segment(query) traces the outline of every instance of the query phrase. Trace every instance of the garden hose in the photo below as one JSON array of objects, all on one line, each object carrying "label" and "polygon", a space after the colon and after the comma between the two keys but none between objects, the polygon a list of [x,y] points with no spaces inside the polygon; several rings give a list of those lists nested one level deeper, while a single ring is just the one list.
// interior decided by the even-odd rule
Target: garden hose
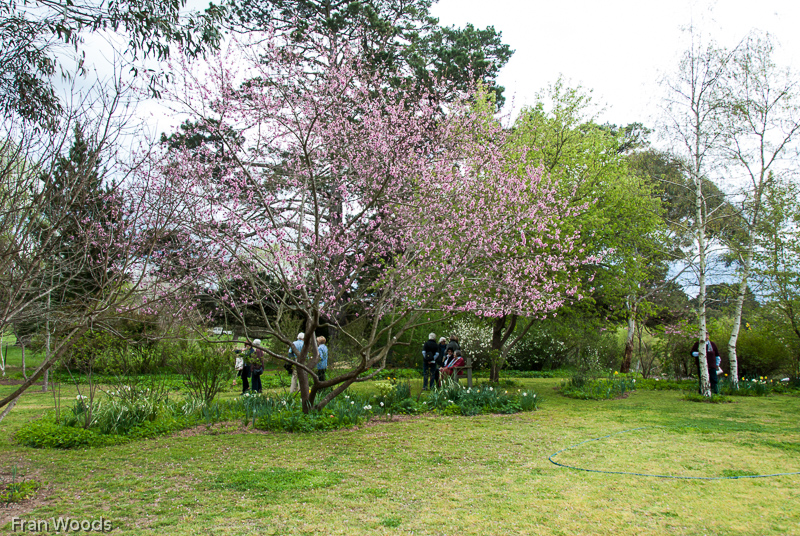
[{"label": "garden hose", "polygon": [[550,455],[547,460],[557,466],[580,471],[596,473],[627,475],[669,479],[702,480],[723,480],[753,478],[762,478],[782,476],[796,475],[800,474],[800,471],[796,472],[776,473],[772,474],[729,476],[708,477],[696,476],[683,476],[652,474],[621,471],[614,471],[590,469],[572,466],[560,463],[553,459],[561,453],[578,447],[583,444],[608,438],[617,435],[630,432],[652,428],[668,428],[665,426],[644,426],[620,431],[600,437],[589,439],[562,449]]}]

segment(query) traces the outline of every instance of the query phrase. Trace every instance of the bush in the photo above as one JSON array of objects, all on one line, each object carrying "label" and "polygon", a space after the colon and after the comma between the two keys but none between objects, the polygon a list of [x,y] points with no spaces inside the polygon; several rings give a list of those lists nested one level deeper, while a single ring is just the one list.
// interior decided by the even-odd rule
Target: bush
[{"label": "bush", "polygon": [[773,382],[765,377],[748,378],[742,377],[738,384],[738,389],[734,388],[729,378],[726,377],[720,384],[720,392],[725,395],[734,396],[766,396],[772,393],[777,386],[779,390],[782,390],[780,385]]},{"label": "bush", "polygon": [[509,395],[508,391],[486,384],[471,388],[467,388],[449,379],[442,383],[441,388],[432,389],[424,403],[430,409],[446,415],[456,414],[456,406],[459,414],[467,416],[490,413],[515,413],[521,411],[529,411],[537,409],[539,401],[535,392],[531,390],[519,391],[517,396]]},{"label": "bush", "polygon": [[657,378],[650,378],[646,379],[636,378],[636,390],[671,390],[680,391],[698,389],[698,380],[693,379],[687,380],[668,380]]},{"label": "bush", "polygon": [[583,373],[578,373],[565,382],[562,382],[560,389],[561,394],[570,398],[589,400],[587,399],[598,400],[611,399],[620,397],[636,388],[637,379],[624,374],[615,373],[607,378],[599,379],[593,378]]},{"label": "bush", "polygon": [[194,397],[204,401],[206,405],[210,404],[217,395],[225,389],[233,375],[233,358],[224,348],[207,344],[198,344],[188,348],[178,356],[179,371],[184,375],[184,384]]},{"label": "bush", "polygon": [[253,415],[254,428],[265,430],[297,432],[327,431],[359,425],[373,415],[373,407],[369,400],[358,395],[346,394],[331,401],[326,407],[319,411],[314,411],[304,414],[298,398],[292,396],[287,399],[272,401],[261,406],[260,410]]},{"label": "bush", "polygon": [[34,448],[43,448],[66,449],[85,447],[101,447],[122,444],[135,440],[156,437],[187,428],[197,423],[196,419],[187,417],[162,416],[152,422],[148,421],[130,429],[126,435],[112,434],[103,434],[96,431],[56,423],[49,419],[45,418],[27,423],[15,434],[15,439],[19,444]]}]

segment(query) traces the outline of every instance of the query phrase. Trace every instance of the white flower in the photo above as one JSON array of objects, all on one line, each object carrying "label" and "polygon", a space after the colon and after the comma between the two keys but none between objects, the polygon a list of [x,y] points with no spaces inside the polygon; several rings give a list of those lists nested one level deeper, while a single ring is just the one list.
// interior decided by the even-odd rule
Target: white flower
[{"label": "white flower", "polygon": [[527,392],[526,392],[521,395],[523,396],[527,396]]},{"label": "white flower", "polygon": [[532,395],[533,397],[534,398],[538,395],[534,394]]},{"label": "white flower", "polygon": [[492,391],[493,391],[493,387],[490,387],[489,390]]},{"label": "white flower", "polygon": [[384,402],[380,402],[380,406],[383,407],[384,407]]},{"label": "white flower", "polygon": [[364,408],[364,410],[371,410],[372,408],[372,406],[370,405],[365,405]]},{"label": "white flower", "polygon": [[351,405],[354,405],[354,401],[351,401]]},{"label": "white flower", "polygon": [[633,379],[632,382],[635,383],[636,381],[636,379]]}]

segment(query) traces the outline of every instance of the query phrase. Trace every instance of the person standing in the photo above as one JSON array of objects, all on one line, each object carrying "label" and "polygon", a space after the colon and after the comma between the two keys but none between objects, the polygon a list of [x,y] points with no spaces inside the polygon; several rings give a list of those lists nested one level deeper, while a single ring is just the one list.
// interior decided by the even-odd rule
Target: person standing
[{"label": "person standing", "polygon": [[437,387],[441,387],[440,376],[440,369],[444,364],[444,360],[446,353],[446,346],[447,341],[445,337],[440,337],[438,347],[438,352],[439,354],[435,361],[434,372],[434,378]]},{"label": "person standing", "polygon": [[238,376],[242,378],[242,395],[249,390],[249,379],[251,376],[251,370],[250,359],[253,352],[252,347],[248,349],[240,348],[234,350],[235,353],[241,356],[236,358],[237,377]]},{"label": "person standing", "polygon": [[438,353],[439,348],[436,342],[436,337],[435,333],[430,333],[428,339],[424,344],[422,353],[423,359],[423,390],[427,390],[429,383],[432,388],[434,382],[434,369],[437,367],[435,361],[439,354]]},{"label": "person standing", "polygon": [[326,372],[328,365],[328,348],[325,343],[326,343],[326,338],[320,335],[317,339],[319,357],[320,359],[317,365],[317,374],[319,381],[325,382],[326,377]]},{"label": "person standing", "polygon": [[[711,392],[715,394],[719,394],[719,387],[717,369],[721,360],[717,345],[710,339],[708,332],[705,333],[706,345],[705,357],[708,370]],[[699,350],[700,346],[700,341],[695,341],[691,349],[691,355],[695,357],[698,373],[700,375],[700,354]]]},{"label": "person standing", "polygon": [[458,342],[458,337],[455,335],[451,335],[450,338],[450,342],[446,345],[446,350],[451,350],[455,353],[456,351],[460,351],[460,346]]},{"label": "person standing", "polygon": [[[257,393],[261,393],[262,389],[261,376],[264,370],[264,352],[259,348],[255,348],[252,356],[250,365],[251,369],[251,375],[252,379],[251,384],[251,390]],[[253,339],[253,346],[260,346],[262,340],[258,339]]]},{"label": "person standing", "polygon": [[[297,340],[290,346],[289,353],[289,357],[297,361],[301,354],[304,342],[304,333],[300,332],[297,336]],[[290,393],[298,392],[300,389],[297,375],[298,373],[296,366],[291,366],[291,378]]]}]

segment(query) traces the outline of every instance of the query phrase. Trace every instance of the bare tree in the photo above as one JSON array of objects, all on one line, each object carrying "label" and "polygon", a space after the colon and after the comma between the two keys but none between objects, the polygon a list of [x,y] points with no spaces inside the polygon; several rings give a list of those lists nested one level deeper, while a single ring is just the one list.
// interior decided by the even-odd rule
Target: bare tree
[{"label": "bare tree", "polygon": [[[136,165],[123,166],[117,161],[116,150],[128,119],[126,90],[116,76],[110,83],[97,85],[87,92],[74,91],[72,104],[60,118],[58,128],[44,131],[12,110],[6,110],[0,133],[0,333],[19,323],[33,321],[45,326],[52,343],[45,360],[14,392],[0,400],[0,408],[13,403],[69,350],[71,343],[85,331],[113,325],[115,320],[146,307],[152,310],[158,302],[147,297],[166,293],[152,291],[160,282],[152,274],[145,276],[156,246],[152,236],[164,231],[169,222],[168,215],[160,214],[152,198],[122,186]],[[86,142],[80,162],[71,161],[77,128]],[[146,217],[149,230],[147,236],[141,233]],[[92,180],[103,188],[92,187]]]}]

